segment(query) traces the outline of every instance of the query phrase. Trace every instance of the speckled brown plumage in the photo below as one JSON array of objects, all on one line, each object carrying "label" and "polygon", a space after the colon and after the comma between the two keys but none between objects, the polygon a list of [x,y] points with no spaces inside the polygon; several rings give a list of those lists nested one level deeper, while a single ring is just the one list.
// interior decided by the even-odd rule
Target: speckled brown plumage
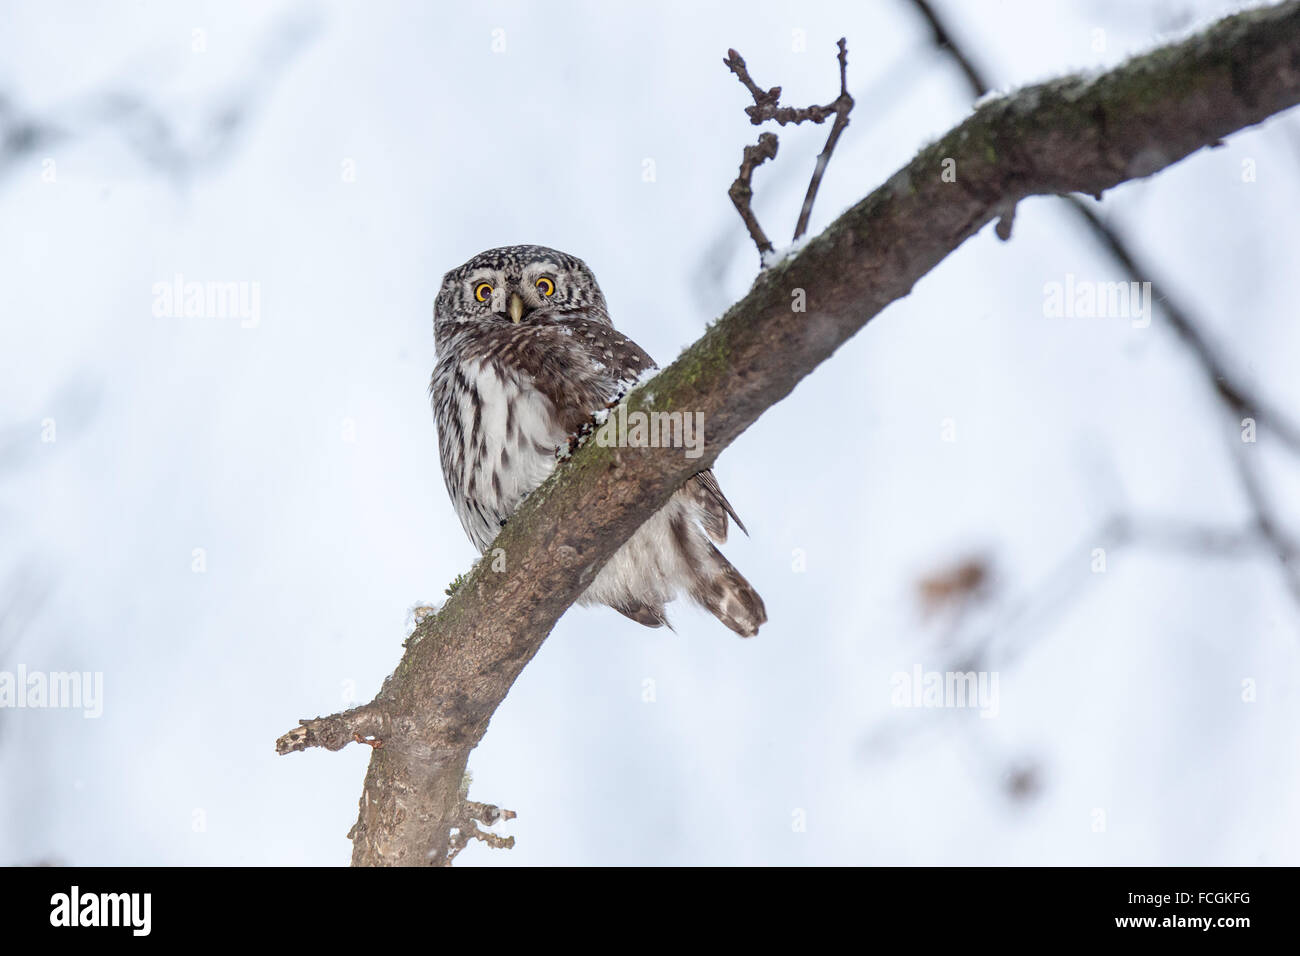
[{"label": "speckled brown plumage", "polygon": [[[578,258],[541,246],[517,246],[485,251],[446,275],[435,305],[434,337],[438,355],[431,386],[444,478],[458,516],[475,547],[483,553],[524,497],[543,482],[557,464],[556,451],[591,420],[594,413],[616,401],[656,365],[646,352],[612,326],[604,298],[588,267]],[[604,603],[648,627],[666,625],[664,605],[683,592],[737,633],[751,637],[766,619],[763,603],[752,587],[713,545],[726,540],[729,517],[744,529],[710,470],[694,475],[608,562],[579,601],[587,604]]]}]

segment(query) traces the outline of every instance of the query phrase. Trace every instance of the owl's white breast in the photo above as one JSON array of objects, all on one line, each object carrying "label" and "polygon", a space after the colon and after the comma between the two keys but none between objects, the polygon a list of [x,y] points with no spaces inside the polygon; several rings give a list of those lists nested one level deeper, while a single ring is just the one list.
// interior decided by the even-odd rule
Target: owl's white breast
[{"label": "owl's white breast", "polygon": [[[499,531],[502,521],[512,513],[522,500],[551,474],[557,463],[555,451],[567,438],[548,399],[533,387],[527,374],[499,367],[490,362],[472,360],[460,363],[460,371],[475,393],[460,395],[457,408],[466,445],[461,458],[461,487],[466,492],[455,504],[465,530],[479,551],[483,553]],[[477,399],[479,421],[475,426],[475,394]]]}]

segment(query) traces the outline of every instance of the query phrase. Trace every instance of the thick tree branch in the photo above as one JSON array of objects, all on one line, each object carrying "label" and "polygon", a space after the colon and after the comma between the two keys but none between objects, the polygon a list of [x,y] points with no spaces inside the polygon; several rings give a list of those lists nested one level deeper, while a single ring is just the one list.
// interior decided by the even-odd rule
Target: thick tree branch
[{"label": "thick tree branch", "polygon": [[[370,706],[384,715],[383,746],[372,753],[354,836],[353,864],[440,864],[456,849],[453,831],[466,816],[461,784],[469,753],[485,733],[490,717],[560,616],[590,582],[605,560],[691,475],[712,463],[720,451],[864,325],[1005,207],[1031,195],[1079,191],[1095,195],[1128,179],[1150,175],[1206,145],[1300,102],[1300,6],[1300,1],[1240,14],[1189,40],[1157,50],[1096,78],[1066,77],[984,105],[793,255],[760,274],[751,291],[664,371],[628,396],[631,409],[703,411],[707,438],[703,458],[690,459],[669,448],[612,448],[589,442],[524,502],[493,545],[505,561],[481,560],[437,615],[418,625],[397,668]],[[942,177],[946,158],[955,161],[956,183]],[[808,311],[792,311],[802,297]]]}]

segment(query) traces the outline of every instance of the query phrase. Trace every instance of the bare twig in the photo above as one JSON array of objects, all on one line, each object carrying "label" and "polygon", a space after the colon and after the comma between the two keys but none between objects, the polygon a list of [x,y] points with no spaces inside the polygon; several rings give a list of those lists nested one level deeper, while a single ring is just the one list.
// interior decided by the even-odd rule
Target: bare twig
[{"label": "bare twig", "polygon": [[761,254],[773,251],[773,246],[760,225],[752,209],[752,178],[754,170],[765,161],[776,156],[778,148],[778,138],[774,133],[762,133],[757,144],[744,147],[742,160],[738,176],[729,189],[729,195]]},{"label": "bare twig", "polygon": [[961,45],[954,40],[947,26],[935,12],[928,0],[910,0],[913,6],[926,21],[932,33],[935,46],[950,56],[962,71],[969,87],[977,91],[975,96],[981,96],[989,91],[989,86],[983,75],[965,53]]},{"label": "bare twig", "polygon": [[480,822],[487,826],[492,826],[501,821],[516,818],[515,812],[491,805],[465,799],[463,788],[461,800],[455,816],[454,832],[449,843],[446,860],[448,864],[466,847],[471,839],[476,839],[495,849],[512,849],[515,843],[515,836],[504,836],[483,830],[478,826]]},{"label": "bare twig", "polygon": [[[901,108],[905,101],[898,91],[906,89],[927,70],[929,60],[938,56],[927,46],[896,49],[894,59],[869,80],[854,96],[854,107],[860,113],[864,111],[875,121]],[[723,278],[744,243],[741,235],[728,223],[706,245],[699,258],[692,290],[703,310],[716,314],[732,303],[723,296]],[[777,166],[765,177],[765,189],[785,191],[792,177],[793,165]]]},{"label": "bare twig", "polygon": [[[353,837],[356,865],[423,865],[444,863],[460,834],[464,810],[460,787],[470,753],[482,738],[491,717],[555,623],[614,552],[695,473],[712,465],[721,451],[887,305],[908,294],[920,278],[993,219],[1004,202],[1071,191],[1097,193],[1133,177],[1149,175],[1234,132],[1300,102],[1300,0],[1278,6],[1238,14],[1185,41],[1162,48],[1097,77],[1073,76],[1042,84],[982,107],[793,254],[760,275],[748,294],[656,378],[628,395],[629,412],[685,407],[706,415],[711,427],[701,457],[688,459],[669,448],[583,446],[520,506],[492,545],[507,557],[502,568],[480,561],[435,616],[418,625],[397,668],[370,706],[380,712],[383,747],[373,750]],[[954,158],[969,188],[954,191],[940,178],[944,158]],[[791,289],[807,291],[807,313],[791,312]]]},{"label": "bare twig", "polygon": [[[818,157],[793,236],[796,241],[805,234],[814,203],[823,175],[840,136],[849,121],[849,114],[854,104],[853,99],[847,89],[847,51],[845,37],[838,41],[838,55],[841,88],[839,97],[831,104],[835,117],[832,127],[825,145]],[[814,122],[822,122],[819,118]]]},{"label": "bare twig", "polygon": [[[835,117],[826,143],[816,162],[792,238],[796,241],[805,234],[820,184],[839,138],[847,124],[854,101],[847,88],[847,49],[845,37],[837,42],[840,79],[840,95],[829,104],[798,108],[780,105],[781,86],[763,90],[752,78],[744,60],[735,49],[730,49],[724,63],[752,95],[755,104],[744,108],[754,126],[772,120],[781,126],[808,122],[820,124],[831,116]],[[739,175],[728,191],[730,196],[766,264],[766,255],[774,250],[752,210],[752,174],[755,167],[777,155],[778,140],[775,134],[763,133],[757,145],[745,147]]]},{"label": "bare twig", "polygon": [[781,90],[779,86],[764,92],[751,78],[744,60],[735,49],[728,49],[728,55],[723,62],[737,77],[750,93],[755,102],[754,107],[747,107],[746,111],[754,125],[759,125],[767,119],[771,118],[771,111],[775,109],[779,101]]},{"label": "bare twig", "polygon": [[315,747],[336,751],[353,742],[370,744],[374,748],[381,748],[387,722],[385,714],[371,703],[335,715],[302,720],[299,726],[278,738],[276,742],[276,753],[282,755]]}]

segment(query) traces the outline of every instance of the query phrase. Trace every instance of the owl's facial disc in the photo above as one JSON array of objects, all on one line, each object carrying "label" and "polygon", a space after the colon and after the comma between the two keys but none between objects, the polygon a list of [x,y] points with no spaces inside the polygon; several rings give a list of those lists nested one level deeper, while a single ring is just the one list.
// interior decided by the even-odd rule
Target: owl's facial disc
[{"label": "owl's facial disc", "polygon": [[567,272],[560,262],[549,255],[522,262],[514,261],[466,268],[452,280],[460,283],[466,297],[494,319],[520,324],[535,312],[563,302]]}]

